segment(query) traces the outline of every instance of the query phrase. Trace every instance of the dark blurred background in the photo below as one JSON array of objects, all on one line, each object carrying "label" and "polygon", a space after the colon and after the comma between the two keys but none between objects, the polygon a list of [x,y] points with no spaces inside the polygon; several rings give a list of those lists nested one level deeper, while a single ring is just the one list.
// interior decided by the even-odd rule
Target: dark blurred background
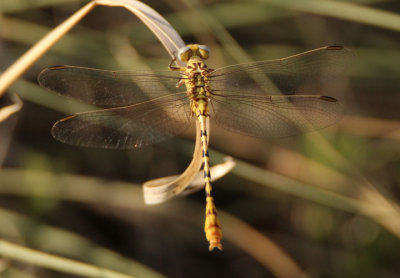
[{"label": "dark blurred background", "polygon": [[[400,178],[400,94],[398,82],[400,71],[400,2],[387,0],[316,1],[216,1],[212,0],[143,1],[168,19],[186,43],[197,42],[208,45],[213,52],[208,64],[212,69],[246,61],[281,58],[328,45],[344,45],[354,52],[354,62],[345,75],[314,94],[328,95],[338,99],[345,107],[344,117],[338,124],[322,131],[318,136],[308,135],[282,139],[264,140],[234,134],[212,126],[210,145],[211,164],[221,163],[224,154],[233,156],[238,162],[237,167],[228,175],[214,183],[214,193],[224,231],[224,251],[209,252],[203,231],[204,195],[202,191],[183,198],[176,198],[156,207],[144,206],[140,184],[150,179],[182,173],[190,162],[194,144],[194,128],[183,135],[141,150],[123,151],[84,148],[66,145],[53,139],[50,132],[52,125],[69,111],[75,111],[64,99],[39,87],[36,80],[39,71],[48,66],[62,64],[117,70],[166,69],[171,59],[157,39],[138,18],[123,8],[97,7],[29,69],[9,90],[20,95],[24,103],[22,110],[0,125],[0,161],[3,167],[0,173],[0,237],[33,248],[113,269],[140,277],[153,277],[140,264],[168,277],[291,277],[288,260],[311,277],[375,277],[390,278],[399,276],[400,240],[399,186]],[[43,36],[84,5],[83,1],[64,0],[26,1],[0,0],[0,70],[3,71]],[[0,277],[77,277],[1,258]],[[8,101],[6,95],[1,104]],[[285,253],[276,252],[275,247]]]}]

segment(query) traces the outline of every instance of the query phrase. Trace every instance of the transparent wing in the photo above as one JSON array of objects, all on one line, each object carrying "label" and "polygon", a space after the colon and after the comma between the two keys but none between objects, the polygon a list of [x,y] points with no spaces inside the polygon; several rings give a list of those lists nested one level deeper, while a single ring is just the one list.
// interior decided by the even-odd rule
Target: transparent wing
[{"label": "transparent wing", "polygon": [[38,76],[38,81],[40,85],[62,95],[74,98],[87,103],[105,107],[129,105],[138,103],[176,92],[176,85],[180,78],[179,73],[169,71],[145,72],[112,71],[71,66],[55,66],[44,69]]},{"label": "transparent wing", "polygon": [[216,91],[223,90],[227,90],[251,92],[253,94],[267,94],[294,93],[298,91],[302,86],[311,84],[316,85],[325,80],[329,80],[344,72],[350,65],[353,59],[353,55],[351,51],[343,47],[337,46],[330,46],[313,50],[303,53],[281,59],[247,63],[229,66],[213,71],[210,75],[210,83],[212,90]]},{"label": "transparent wing", "polygon": [[103,148],[118,149],[140,148],[163,140],[179,133],[187,128],[190,121],[190,107],[185,93],[181,93],[162,97],[149,101],[134,105],[75,114],[60,120],[53,126],[52,131],[53,137],[62,142],[74,145]]},{"label": "transparent wing", "polygon": [[211,116],[216,122],[220,126],[226,129],[246,135],[265,138],[272,137],[282,137],[296,135],[305,132],[320,129],[336,123],[341,117],[343,109],[341,104],[335,99],[327,96],[305,95],[271,96],[249,95],[245,97],[239,94],[234,95],[230,92],[213,95],[211,100],[213,112]]}]

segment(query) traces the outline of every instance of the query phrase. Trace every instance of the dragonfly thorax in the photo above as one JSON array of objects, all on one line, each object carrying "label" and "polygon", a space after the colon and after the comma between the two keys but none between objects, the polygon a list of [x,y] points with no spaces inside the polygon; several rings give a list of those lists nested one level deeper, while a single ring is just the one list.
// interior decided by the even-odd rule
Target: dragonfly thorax
[{"label": "dragonfly thorax", "polygon": [[207,66],[204,62],[202,58],[198,56],[192,56],[187,63],[187,67],[186,67],[183,75],[185,84],[187,89],[187,94],[190,100],[191,104],[191,108],[192,114],[197,116],[201,115],[205,116],[209,116],[208,101],[211,92],[210,89],[208,76],[210,71]]},{"label": "dragonfly thorax", "polygon": [[190,44],[179,50],[177,57],[181,62],[186,62],[186,66],[181,66],[175,67],[170,64],[169,69],[175,71],[181,72],[182,76],[181,80],[177,83],[177,88],[184,84],[186,87],[186,91],[187,95],[190,100],[191,112],[192,116],[209,116],[208,102],[211,95],[211,91],[209,83],[209,75],[211,71],[203,61],[209,57],[210,50],[206,45]]}]

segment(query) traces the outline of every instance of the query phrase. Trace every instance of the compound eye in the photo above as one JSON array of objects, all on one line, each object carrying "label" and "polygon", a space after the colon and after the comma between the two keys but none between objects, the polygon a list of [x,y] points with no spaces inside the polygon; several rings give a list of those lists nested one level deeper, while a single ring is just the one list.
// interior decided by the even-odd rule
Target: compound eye
[{"label": "compound eye", "polygon": [[208,46],[204,45],[199,45],[198,48],[199,48],[198,50],[200,55],[202,59],[207,59],[209,57],[210,53],[210,48]]},{"label": "compound eye", "polygon": [[191,49],[187,46],[186,46],[179,49],[178,54],[178,59],[183,62],[187,62],[189,59],[191,55],[192,57]]}]

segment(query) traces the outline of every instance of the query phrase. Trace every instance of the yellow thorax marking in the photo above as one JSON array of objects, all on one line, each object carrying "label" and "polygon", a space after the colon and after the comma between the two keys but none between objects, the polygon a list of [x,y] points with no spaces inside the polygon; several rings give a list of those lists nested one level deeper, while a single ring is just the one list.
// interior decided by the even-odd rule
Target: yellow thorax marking
[{"label": "yellow thorax marking", "polygon": [[200,115],[209,116],[208,99],[210,92],[208,81],[208,75],[210,71],[204,61],[209,57],[209,53],[210,51],[208,47],[204,45],[194,44],[190,44],[185,47],[181,48],[176,57],[183,62],[187,63],[186,67],[174,67],[170,65],[170,70],[181,71],[183,74],[183,78],[178,84],[178,86],[185,84],[187,90],[187,94],[190,100],[190,103],[192,115]]}]

